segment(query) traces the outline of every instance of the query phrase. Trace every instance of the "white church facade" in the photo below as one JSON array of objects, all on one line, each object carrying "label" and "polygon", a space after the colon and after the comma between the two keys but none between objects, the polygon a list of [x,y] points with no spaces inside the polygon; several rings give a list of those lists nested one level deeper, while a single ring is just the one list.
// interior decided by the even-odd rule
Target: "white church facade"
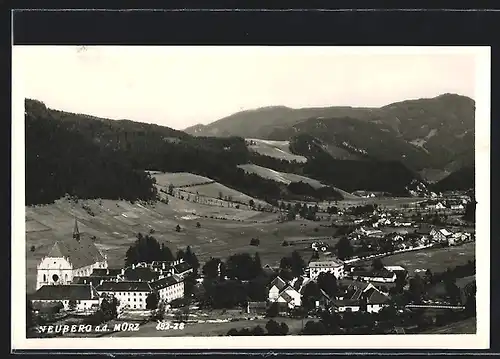
[{"label": "white church facade", "polygon": [[92,239],[85,235],[81,235],[79,231],[77,222],[75,218],[75,225],[72,239],[57,240],[46,257],[42,258],[41,262],[37,266],[37,279],[36,290],[45,285],[64,285],[71,284],[74,277],[90,276],[94,268],[108,268],[107,257],[95,245]]}]

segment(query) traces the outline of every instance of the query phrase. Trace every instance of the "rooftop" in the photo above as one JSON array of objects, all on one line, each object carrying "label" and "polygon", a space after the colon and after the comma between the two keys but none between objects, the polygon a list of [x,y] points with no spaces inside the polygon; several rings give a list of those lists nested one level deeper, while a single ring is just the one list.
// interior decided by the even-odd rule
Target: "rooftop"
[{"label": "rooftop", "polygon": [[287,282],[282,279],[282,278],[278,276],[272,280],[269,285],[269,288],[271,288],[274,286],[276,286],[277,287],[279,291],[281,291],[287,286]]},{"label": "rooftop", "polygon": [[182,281],[177,275],[171,275],[173,276],[168,276],[151,282],[149,283],[150,287],[154,290],[157,290],[165,288],[178,283]]},{"label": "rooftop", "polygon": [[74,269],[81,268],[98,262],[102,262],[106,259],[95,245],[93,241],[88,235],[80,234],[80,239],[68,238],[60,239],[55,242],[47,257],[62,258],[66,258],[72,264]]},{"label": "rooftop", "polygon": [[105,291],[112,292],[150,292],[153,290],[148,283],[143,281],[118,281],[120,282],[107,281],[99,285],[96,289],[99,292]]},{"label": "rooftop", "polygon": [[53,301],[62,300],[90,300],[98,297],[97,293],[92,286],[83,284],[71,284],[69,285],[44,285],[33,294],[31,298],[33,300],[55,300]]},{"label": "rooftop", "polygon": [[92,273],[91,276],[106,277],[115,277],[121,274],[122,269],[118,268],[106,268],[108,269],[102,268],[94,268]]},{"label": "rooftop", "polygon": [[176,273],[180,274],[190,270],[192,268],[190,264],[186,262],[181,262],[181,263],[174,265],[174,270],[175,268]]},{"label": "rooftop", "polygon": [[342,266],[344,264],[342,261],[337,259],[338,260],[320,261],[311,261],[308,266],[310,267],[308,268],[322,268],[326,267],[329,268],[333,268]]}]

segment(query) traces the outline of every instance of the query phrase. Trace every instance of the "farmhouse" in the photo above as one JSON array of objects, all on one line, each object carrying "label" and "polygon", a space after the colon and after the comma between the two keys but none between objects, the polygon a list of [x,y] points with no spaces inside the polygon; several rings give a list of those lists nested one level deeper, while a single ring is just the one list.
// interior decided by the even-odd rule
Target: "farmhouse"
[{"label": "farmhouse", "polygon": [[365,310],[369,313],[377,313],[384,307],[388,305],[389,299],[388,295],[383,293],[370,283],[357,283],[356,285],[352,285],[347,289],[345,297],[341,297],[338,299],[333,301],[333,310],[337,312],[343,312],[350,311],[354,312],[362,310]]},{"label": "farmhouse", "polygon": [[107,258],[95,245],[92,239],[85,235],[80,234],[76,218],[73,234],[73,238],[68,238],[56,241],[49,253],[41,261],[37,266],[37,279],[36,290],[45,285],[58,285],[71,284],[74,276],[89,276],[95,268],[108,268]]},{"label": "farmhouse", "polygon": [[286,288],[287,284],[287,282],[280,277],[278,275],[269,285],[268,300],[272,302],[274,302],[278,297],[282,290]]},{"label": "farmhouse", "polygon": [[278,276],[270,283],[269,287],[268,300],[271,302],[275,302],[281,306],[285,306],[289,308],[293,308],[301,305],[301,298],[300,289],[295,289],[292,285],[288,283]]},{"label": "farmhouse", "polygon": [[338,259],[333,260],[325,261],[311,261],[308,266],[309,274],[310,279],[316,279],[320,273],[332,273],[337,279],[344,278],[344,263]]},{"label": "farmhouse", "polygon": [[91,285],[85,284],[70,284],[68,285],[44,285],[40,288],[32,295],[31,300],[33,304],[41,304],[43,305],[61,302],[65,310],[73,309],[77,311],[82,311],[82,312],[91,310],[96,307],[98,308],[100,303],[99,295]]},{"label": "farmhouse", "polygon": [[452,233],[447,230],[448,229],[442,228],[440,229],[433,229],[431,232],[431,236],[433,237],[433,241],[437,243],[449,243],[449,239],[451,239]]}]

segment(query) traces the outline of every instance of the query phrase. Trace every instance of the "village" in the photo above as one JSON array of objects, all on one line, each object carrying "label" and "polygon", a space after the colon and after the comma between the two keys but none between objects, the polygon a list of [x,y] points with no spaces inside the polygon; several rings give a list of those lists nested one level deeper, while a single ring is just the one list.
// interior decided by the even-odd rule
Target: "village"
[{"label": "village", "polygon": [[[460,219],[472,198],[465,193],[455,192],[424,200],[413,206],[388,207],[372,205],[343,208],[339,206],[316,207],[314,214],[317,221],[326,221],[337,228],[335,245],[326,236],[324,241],[317,238],[283,241],[282,246],[292,254],[283,257],[279,265],[261,264],[258,254],[253,257],[245,253],[232,255],[225,261],[212,257],[201,266],[190,249],[173,258],[151,254],[164,251],[151,235],[138,235],[136,246],[132,245],[128,253],[130,260],[124,268],[109,268],[106,254],[95,246],[93,239],[80,232],[76,217],[72,238],[56,241],[49,253],[37,266],[36,292],[28,296],[27,320],[33,336],[62,336],[62,327],[68,323],[103,326],[107,323],[139,323],[133,335],[146,335],[154,329],[154,335],[264,335],[263,326],[270,335],[302,334],[397,333],[424,332],[430,328],[475,316],[475,260],[439,272],[432,272],[430,268],[411,271],[402,264],[383,264],[386,260],[399,254],[441,250],[473,244],[475,240],[475,229]],[[174,326],[159,323],[177,323],[176,328],[192,328],[191,334],[158,329]],[[124,335],[110,329],[109,333],[94,331],[90,335]],[[297,249],[303,254],[305,247],[312,256],[303,260]],[[289,215],[292,205],[288,205],[287,218],[280,217],[280,221],[293,220]],[[287,204],[282,204],[279,210],[287,210]],[[303,207],[298,205],[296,217]]]}]

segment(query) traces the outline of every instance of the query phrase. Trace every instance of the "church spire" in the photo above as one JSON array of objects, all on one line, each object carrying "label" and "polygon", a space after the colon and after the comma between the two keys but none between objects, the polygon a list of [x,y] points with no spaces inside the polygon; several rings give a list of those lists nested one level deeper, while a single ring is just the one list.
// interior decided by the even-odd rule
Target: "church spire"
[{"label": "church spire", "polygon": [[78,242],[80,239],[80,235],[78,227],[78,223],[75,215],[75,222],[73,234],[73,238],[77,240]]}]

